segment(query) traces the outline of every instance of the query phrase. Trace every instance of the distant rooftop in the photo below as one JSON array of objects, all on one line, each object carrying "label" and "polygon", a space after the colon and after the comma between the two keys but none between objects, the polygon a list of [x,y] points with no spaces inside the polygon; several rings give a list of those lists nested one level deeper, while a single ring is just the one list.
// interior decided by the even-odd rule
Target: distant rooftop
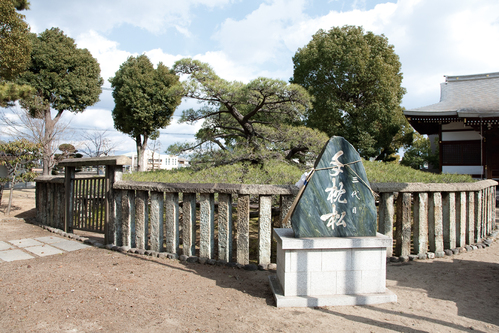
[{"label": "distant rooftop", "polygon": [[440,102],[427,106],[404,111],[405,116],[455,116],[463,118],[466,117],[482,117],[486,118],[493,117],[499,117],[499,72],[493,73],[477,74],[469,75],[445,76],[446,80],[441,86],[441,95]]}]

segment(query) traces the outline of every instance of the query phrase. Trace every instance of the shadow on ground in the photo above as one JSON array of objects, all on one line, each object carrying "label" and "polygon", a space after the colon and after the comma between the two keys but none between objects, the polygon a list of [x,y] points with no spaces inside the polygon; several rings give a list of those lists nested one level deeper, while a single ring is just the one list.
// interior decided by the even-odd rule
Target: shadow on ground
[{"label": "shadow on ground", "polygon": [[170,264],[168,260],[164,262],[160,260],[153,260],[149,257],[140,255],[130,254],[126,254],[137,258],[154,263],[174,270],[193,273],[199,276],[213,280],[218,287],[232,289],[236,290],[254,297],[261,298],[266,300],[267,305],[275,306],[275,302],[269,285],[268,278],[269,274],[275,274],[275,271],[249,271],[232,267],[184,262],[180,261],[176,264]]},{"label": "shadow on ground", "polygon": [[[499,281],[499,264],[486,262],[458,259],[450,261],[433,261],[421,262],[417,261],[406,264],[390,265],[387,270],[387,279],[397,281],[397,286],[422,289],[426,291],[429,298],[439,299],[454,302],[458,310],[458,315],[472,319],[499,325]],[[497,311],[482,311],[486,308],[495,308]],[[395,274],[395,270],[403,270],[402,274]],[[493,312],[497,315],[489,315]],[[475,287],[469,288],[470,284]]]}]

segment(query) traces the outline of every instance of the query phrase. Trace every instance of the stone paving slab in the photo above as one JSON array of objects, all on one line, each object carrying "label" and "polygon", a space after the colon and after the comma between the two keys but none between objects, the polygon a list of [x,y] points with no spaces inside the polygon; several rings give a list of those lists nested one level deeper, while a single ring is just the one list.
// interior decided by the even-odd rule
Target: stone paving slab
[{"label": "stone paving slab", "polygon": [[40,246],[44,244],[33,239],[27,238],[28,239],[13,240],[7,241],[15,246],[21,248],[32,246]]},{"label": "stone paving slab", "polygon": [[14,249],[12,250],[8,250],[0,251],[0,259],[3,261],[8,261],[23,260],[36,258],[32,256],[19,249]]},{"label": "stone paving slab", "polygon": [[35,240],[46,244],[50,244],[54,243],[59,242],[63,239],[59,237],[49,236],[45,236],[47,237],[43,237],[35,238]]},{"label": "stone paving slab", "polygon": [[14,247],[10,244],[2,241],[0,241],[0,251],[7,250],[7,249],[11,249]]},{"label": "stone paving slab", "polygon": [[29,247],[25,248],[25,250],[35,254],[42,257],[45,256],[59,254],[61,254],[65,252],[61,250],[56,248],[49,245],[43,245],[41,246],[37,246]]},{"label": "stone paving slab", "polygon": [[61,241],[54,243],[50,245],[66,251],[74,251],[86,248],[91,246],[74,241],[68,240],[61,240]]},{"label": "stone paving slab", "polygon": [[20,260],[33,259],[37,257],[41,257],[59,254],[63,254],[63,253],[87,248],[91,246],[72,240],[67,240],[63,238],[51,236],[47,236],[45,237],[41,237],[34,239],[29,238],[7,241],[9,242],[0,241],[0,262]]}]

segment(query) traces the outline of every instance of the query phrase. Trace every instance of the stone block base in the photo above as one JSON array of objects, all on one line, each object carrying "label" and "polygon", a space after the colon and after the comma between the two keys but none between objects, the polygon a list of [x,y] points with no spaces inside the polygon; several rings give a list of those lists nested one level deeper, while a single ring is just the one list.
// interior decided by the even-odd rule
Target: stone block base
[{"label": "stone block base", "polygon": [[396,295],[386,289],[386,248],[392,245],[391,239],[380,234],[374,237],[336,237],[294,238],[293,229],[274,229],[274,237],[277,242],[277,275],[271,278],[271,287],[276,300],[277,306],[315,306],[338,305],[358,305],[373,304],[396,301]]},{"label": "stone block base", "polygon": [[393,302],[397,302],[397,295],[387,289],[384,293],[359,294],[351,295],[330,295],[308,296],[284,296],[279,282],[276,275],[269,275],[269,281],[272,292],[273,292],[277,307],[309,307],[332,306],[343,306],[364,305],[368,305]]}]

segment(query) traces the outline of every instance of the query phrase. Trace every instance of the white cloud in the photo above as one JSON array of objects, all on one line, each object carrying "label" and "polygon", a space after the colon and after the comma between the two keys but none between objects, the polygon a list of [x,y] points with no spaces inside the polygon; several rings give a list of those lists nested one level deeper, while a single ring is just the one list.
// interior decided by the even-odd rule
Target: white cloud
[{"label": "white cloud", "polygon": [[269,60],[278,61],[278,57],[281,53],[283,48],[283,38],[286,32],[286,27],[300,23],[305,18],[303,11],[306,1],[304,0],[275,0],[268,3],[262,3],[259,8],[246,16],[243,20],[237,21],[230,18],[226,19],[222,24],[220,30],[214,35],[214,39],[220,42],[223,52],[227,54],[229,58],[246,65],[251,64],[262,64]]},{"label": "white cloud", "polygon": [[31,10],[25,13],[31,23],[32,31],[39,33],[47,27],[57,26],[64,30],[68,35],[78,35],[89,30],[104,32],[108,31],[123,24],[127,24],[144,29],[155,34],[163,33],[170,28],[176,28],[180,31],[186,33],[192,19],[190,14],[193,7],[204,6],[210,9],[224,6],[234,1],[230,0],[151,0],[144,2],[132,0],[91,0],[81,1],[49,0],[47,1],[36,1],[32,3]]},{"label": "white cloud", "polygon": [[[188,49],[188,44],[211,35],[213,42],[204,49],[191,54],[184,50],[172,55],[158,40],[158,46],[142,48],[155,65],[160,61],[171,67],[176,60],[185,57],[191,57],[209,63],[220,77],[230,81],[235,80],[246,82],[259,76],[287,79],[292,76],[293,66],[291,59],[297,49],[306,45],[317,30],[346,25],[362,25],[365,30],[386,35],[401,60],[404,77],[403,85],[409,90],[402,104],[409,108],[418,107],[437,102],[440,94],[439,85],[443,80],[443,75],[458,75],[499,71],[497,63],[499,32],[499,3],[495,0],[470,1],[466,0],[399,0],[395,3],[380,3],[370,10],[365,10],[365,1],[359,0],[354,2],[351,10],[325,12],[323,16],[309,17],[305,13],[310,0],[261,0],[257,9],[251,12],[238,14],[241,19],[227,17],[221,21],[217,31],[205,31],[202,36],[194,35],[190,28],[194,9],[206,7],[206,17],[232,4],[238,0],[152,0],[145,3],[129,0],[90,0],[83,2],[55,0],[32,2],[32,9],[26,14],[34,32],[39,32],[47,27],[60,26],[69,36],[76,36],[77,46],[88,48],[101,65],[102,76],[106,81],[105,86],[110,87],[108,80],[129,56],[137,54],[124,51],[118,43],[105,35],[113,28],[118,34],[124,25],[132,25],[152,34],[161,34],[165,32],[179,32],[184,36],[191,36],[185,45],[178,45],[177,51]],[[87,110],[72,123],[97,127],[113,127],[109,109],[106,113],[101,112],[102,106],[97,105],[95,111]],[[197,131],[175,122],[165,130],[170,132]],[[184,102],[179,107],[177,114],[185,108],[198,106],[194,101]],[[106,94],[106,108],[111,104]],[[204,17],[195,17],[203,24]],[[141,41],[137,40],[138,50],[141,46]]]},{"label": "white cloud", "polygon": [[172,68],[173,64],[178,60],[182,59],[184,57],[181,55],[172,55],[164,52],[162,49],[158,48],[159,49],[155,49],[148,51],[144,52],[154,65],[156,65],[160,62],[163,62],[162,63],[170,68]]}]

